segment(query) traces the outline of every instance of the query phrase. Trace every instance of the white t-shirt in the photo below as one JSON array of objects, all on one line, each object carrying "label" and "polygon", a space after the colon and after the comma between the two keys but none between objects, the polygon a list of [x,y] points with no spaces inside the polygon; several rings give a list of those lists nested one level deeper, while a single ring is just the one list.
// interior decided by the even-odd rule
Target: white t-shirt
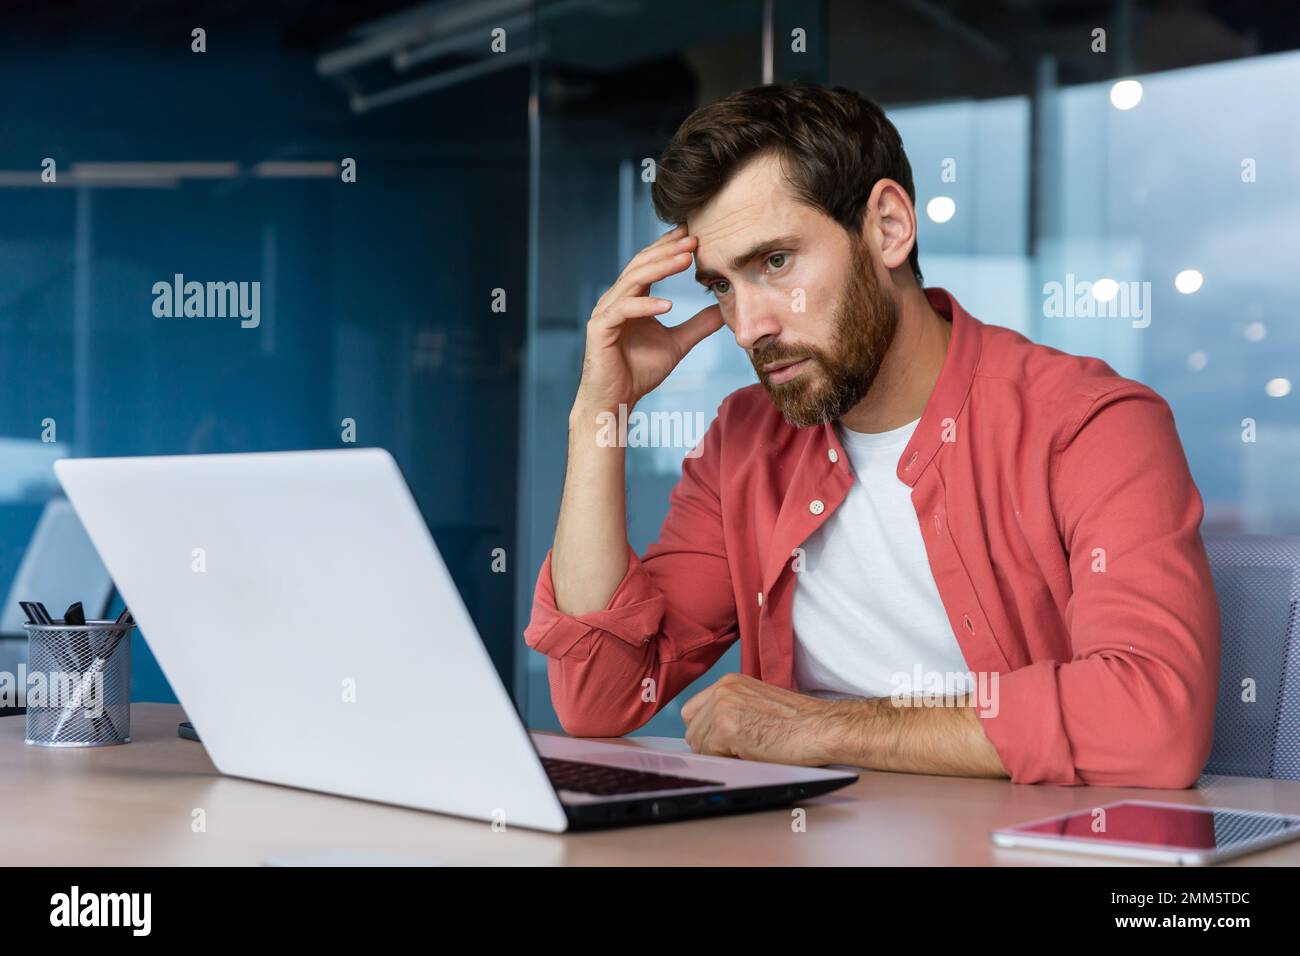
[{"label": "white t-shirt", "polygon": [[795,688],[820,697],[889,697],[901,688],[919,695],[925,688],[916,684],[918,666],[922,683],[936,680],[936,673],[953,691],[970,686],[968,668],[941,601],[929,564],[909,487],[895,475],[899,459],[920,420],[883,433],[859,433],[837,425],[839,436],[857,479],[838,509],[804,544],[804,564],[798,572],[792,610]]}]

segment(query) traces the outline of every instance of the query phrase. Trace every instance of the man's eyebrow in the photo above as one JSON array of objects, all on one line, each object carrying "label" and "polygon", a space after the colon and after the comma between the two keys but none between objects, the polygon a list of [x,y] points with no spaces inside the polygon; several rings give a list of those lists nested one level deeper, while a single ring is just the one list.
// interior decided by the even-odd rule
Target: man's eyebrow
[{"label": "man's eyebrow", "polygon": [[[737,271],[743,268],[751,261],[779,249],[792,247],[798,244],[798,237],[794,235],[785,235],[761,241],[732,259],[731,268]],[[719,274],[709,269],[698,269],[695,274],[695,280],[702,285],[708,280],[717,280],[723,277]]]}]

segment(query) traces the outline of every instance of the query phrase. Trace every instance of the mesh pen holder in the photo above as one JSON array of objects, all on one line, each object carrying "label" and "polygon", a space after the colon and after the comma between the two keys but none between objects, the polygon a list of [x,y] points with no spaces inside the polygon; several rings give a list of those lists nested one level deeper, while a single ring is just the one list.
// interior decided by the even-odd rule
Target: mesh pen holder
[{"label": "mesh pen holder", "polygon": [[130,634],[135,625],[104,621],[88,621],[83,625],[25,624],[29,639],[26,724],[26,744],[53,747],[98,747],[125,743],[130,741]]}]

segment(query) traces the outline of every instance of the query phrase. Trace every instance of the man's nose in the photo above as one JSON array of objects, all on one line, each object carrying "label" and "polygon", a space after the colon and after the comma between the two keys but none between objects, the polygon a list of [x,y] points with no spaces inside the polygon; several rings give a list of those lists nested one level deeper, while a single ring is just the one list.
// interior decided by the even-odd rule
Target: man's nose
[{"label": "man's nose", "polygon": [[751,293],[745,297],[737,288],[733,302],[732,316],[734,333],[738,345],[750,352],[759,342],[769,337],[778,337],[782,327],[770,305],[761,296]]}]

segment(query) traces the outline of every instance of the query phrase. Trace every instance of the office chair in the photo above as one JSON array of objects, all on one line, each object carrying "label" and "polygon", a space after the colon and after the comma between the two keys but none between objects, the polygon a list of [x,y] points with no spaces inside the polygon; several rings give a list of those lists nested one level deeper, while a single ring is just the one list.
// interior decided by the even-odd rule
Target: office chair
[{"label": "office chair", "polygon": [[[1204,538],[1220,606],[1222,645],[1213,751],[1203,773],[1300,780],[1300,597],[1300,536],[1207,533]],[[1254,701],[1243,700],[1253,680]]]}]

